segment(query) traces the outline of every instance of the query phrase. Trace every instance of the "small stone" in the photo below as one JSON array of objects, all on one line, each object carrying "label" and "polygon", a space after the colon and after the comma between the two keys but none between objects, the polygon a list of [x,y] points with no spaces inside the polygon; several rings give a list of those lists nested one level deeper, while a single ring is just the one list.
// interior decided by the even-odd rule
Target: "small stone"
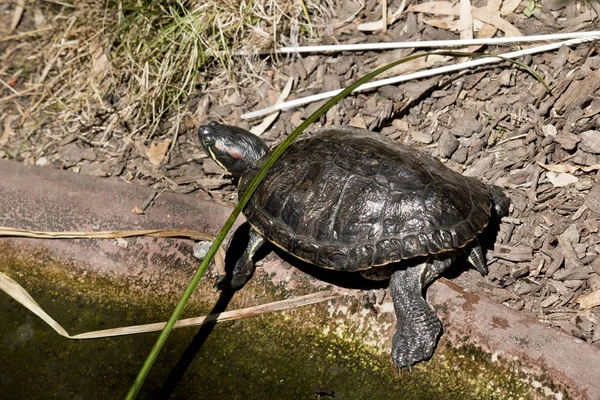
[{"label": "small stone", "polygon": [[549,137],[547,136],[555,137],[557,134],[557,130],[555,126],[553,125],[545,125],[542,127],[542,131],[544,134],[544,136]]},{"label": "small stone", "polygon": [[459,142],[457,138],[448,131],[444,131],[439,139],[438,146],[438,150],[441,157],[448,158],[457,150],[459,146]]},{"label": "small stone", "polygon": [[212,241],[200,241],[194,245],[193,250],[193,256],[200,260],[203,260],[208,252],[208,251],[212,245]]},{"label": "small stone", "polygon": [[600,131],[590,130],[584,132],[580,134],[581,141],[578,148],[586,152],[596,154],[600,154]]},{"label": "small stone", "polygon": [[48,158],[44,156],[45,157],[40,157],[40,158],[36,160],[35,165],[38,166],[46,166],[50,163],[49,162]]},{"label": "small stone", "polygon": [[426,144],[431,144],[433,141],[433,136],[430,134],[425,132],[417,131],[412,133],[411,132],[411,137],[414,142]]},{"label": "small stone", "polygon": [[455,136],[466,137],[471,137],[475,133],[479,133],[482,128],[482,124],[477,119],[479,111],[475,109],[471,110],[461,108],[457,108],[451,111],[454,122],[453,127],[453,132],[452,132]]}]

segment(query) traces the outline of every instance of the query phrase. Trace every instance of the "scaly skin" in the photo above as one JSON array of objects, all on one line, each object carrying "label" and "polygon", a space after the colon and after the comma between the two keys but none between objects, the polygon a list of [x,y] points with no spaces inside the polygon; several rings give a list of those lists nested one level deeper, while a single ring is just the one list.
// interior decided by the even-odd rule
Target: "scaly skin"
[{"label": "scaly skin", "polygon": [[397,325],[392,347],[392,358],[398,369],[411,366],[416,363],[431,358],[438,338],[442,330],[442,325],[434,312],[422,296],[422,281],[431,281],[448,266],[451,262],[435,261],[433,263],[429,262],[405,269],[400,269],[393,274],[390,283],[390,288],[397,319]]}]

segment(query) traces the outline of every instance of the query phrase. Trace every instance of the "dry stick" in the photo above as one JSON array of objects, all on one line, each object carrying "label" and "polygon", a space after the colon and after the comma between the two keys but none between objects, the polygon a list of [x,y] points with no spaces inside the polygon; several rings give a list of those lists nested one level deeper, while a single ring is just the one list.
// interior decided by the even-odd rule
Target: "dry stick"
[{"label": "dry stick", "polygon": [[[600,39],[600,31],[598,31],[596,36],[588,36],[565,41],[502,54],[478,59],[458,64],[440,67],[371,82],[358,87],[354,92],[407,81],[461,70],[473,67],[504,61],[507,59],[517,58],[526,55],[535,54],[557,49],[563,46],[571,46]],[[309,103],[314,102],[333,97],[343,90],[339,90],[331,91],[286,102],[241,115],[242,119],[254,119],[271,113],[280,110],[285,110],[300,106]],[[435,56],[435,51],[430,54]]]},{"label": "dry stick", "polygon": [[466,40],[442,40],[411,42],[392,42],[328,45],[285,47],[280,48],[276,52],[285,54],[289,53],[326,52],[357,51],[374,50],[385,50],[407,48],[429,48],[452,47],[462,47],[474,45],[497,45],[526,43],[547,41],[566,40],[590,36],[596,36],[600,35],[600,31],[590,31],[588,32],[575,32],[543,35],[521,36],[493,38],[482,38]]}]

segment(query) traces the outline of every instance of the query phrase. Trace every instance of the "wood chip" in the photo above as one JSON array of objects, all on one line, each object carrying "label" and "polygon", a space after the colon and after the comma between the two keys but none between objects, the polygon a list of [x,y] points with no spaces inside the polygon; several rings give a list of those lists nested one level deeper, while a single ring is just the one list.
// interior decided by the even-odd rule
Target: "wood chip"
[{"label": "wood chip", "polygon": [[171,139],[167,139],[161,142],[152,142],[146,153],[146,154],[150,162],[154,165],[161,165],[165,160],[166,154],[172,141]]},{"label": "wood chip", "polygon": [[554,104],[554,108],[558,113],[562,113],[568,106],[578,104],[581,100],[589,98],[600,86],[600,70],[596,70],[581,80],[573,80],[566,91],[562,94]]},{"label": "wood chip", "polygon": [[512,246],[500,244],[500,245],[496,244],[494,249],[493,256],[499,258],[510,261],[517,262],[529,262],[533,260],[533,252],[531,247],[527,246]]},{"label": "wood chip", "polygon": [[585,204],[593,213],[600,214],[600,182],[595,182],[585,198]]},{"label": "wood chip", "polygon": [[559,251],[558,250],[554,250],[552,251],[548,251],[549,254],[552,259],[551,263],[546,270],[545,273],[548,276],[553,276],[554,273],[562,266],[565,259],[563,254]]},{"label": "wood chip", "polygon": [[3,132],[1,136],[0,134],[0,146],[1,146],[5,145],[8,141],[9,137],[14,134],[14,131],[11,126],[13,121],[17,116],[16,114],[9,114],[11,115],[7,115],[4,121],[3,128]]},{"label": "wood chip", "polygon": [[600,164],[596,164],[587,166],[576,165],[564,164],[545,164],[540,162],[539,165],[547,170],[555,172],[564,173],[575,173],[579,171],[590,172],[600,170]]},{"label": "wood chip", "polygon": [[[504,32],[505,32],[506,36],[523,36],[517,28],[501,17],[499,12],[493,13],[483,8],[471,7],[471,10],[473,18],[485,23],[491,25]],[[460,10],[459,6],[453,6],[450,2],[440,1],[434,1],[421,4],[414,4],[408,7],[406,11],[413,12],[417,12],[440,15],[449,15],[460,16]]]},{"label": "wood chip", "polygon": [[547,308],[555,304],[560,300],[560,296],[556,294],[552,294],[552,295],[543,300],[540,305],[544,308]]},{"label": "wood chip", "polygon": [[8,34],[10,34],[16,29],[20,22],[24,11],[25,4],[25,0],[17,0],[16,3],[15,7],[13,11],[13,14],[10,26],[8,32]]},{"label": "wood chip", "polygon": [[564,149],[570,151],[574,149],[581,140],[578,136],[566,131],[562,131],[554,137],[554,141],[560,145]]},{"label": "wood chip", "polygon": [[433,142],[433,136],[429,133],[419,131],[415,131],[411,133],[411,138],[414,142],[426,144],[429,144]]},{"label": "wood chip", "polygon": [[[575,251],[572,242],[566,237],[561,234],[558,238],[558,248],[564,256],[565,260],[565,269],[586,270]],[[568,279],[567,277],[563,279]]]},{"label": "wood chip", "polygon": [[586,309],[590,309],[600,305],[600,290],[596,290],[586,295],[583,295],[578,298],[577,301],[581,306],[582,308]]},{"label": "wood chip", "polygon": [[552,278],[558,281],[575,280],[586,280],[591,272],[584,267],[579,268],[572,268],[564,269],[560,270],[553,274]]},{"label": "wood chip", "polygon": [[596,256],[596,257],[590,264],[590,265],[592,269],[596,274],[600,275],[600,256]]},{"label": "wood chip", "polygon": [[589,130],[580,134],[581,141],[579,144],[579,149],[589,153],[596,154],[600,154],[600,131],[593,130]]},{"label": "wood chip", "polygon": [[579,181],[577,177],[569,173],[558,173],[550,171],[546,173],[547,179],[551,182],[554,187],[565,187],[575,183]]}]

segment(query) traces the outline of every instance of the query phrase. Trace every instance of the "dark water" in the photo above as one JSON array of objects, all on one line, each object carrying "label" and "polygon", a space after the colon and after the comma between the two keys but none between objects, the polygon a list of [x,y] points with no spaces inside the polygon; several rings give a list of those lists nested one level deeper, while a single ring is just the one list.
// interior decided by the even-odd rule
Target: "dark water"
[{"label": "dark water", "polygon": [[[281,315],[272,315],[200,328],[186,328],[174,331],[153,368],[139,397],[145,399],[171,398],[176,399],[473,399],[533,397],[533,389],[510,370],[472,349],[453,350],[445,349],[431,361],[398,375],[387,356],[373,356],[368,350],[330,335],[311,334],[294,326],[288,326]],[[112,338],[78,341],[62,338],[27,310],[0,291],[0,399],[122,399],[159,333]],[[72,334],[92,330],[165,320],[165,316],[153,315],[155,307],[133,306],[112,301],[99,294],[91,299],[70,291],[69,284],[46,286],[41,282],[29,293]]]}]

